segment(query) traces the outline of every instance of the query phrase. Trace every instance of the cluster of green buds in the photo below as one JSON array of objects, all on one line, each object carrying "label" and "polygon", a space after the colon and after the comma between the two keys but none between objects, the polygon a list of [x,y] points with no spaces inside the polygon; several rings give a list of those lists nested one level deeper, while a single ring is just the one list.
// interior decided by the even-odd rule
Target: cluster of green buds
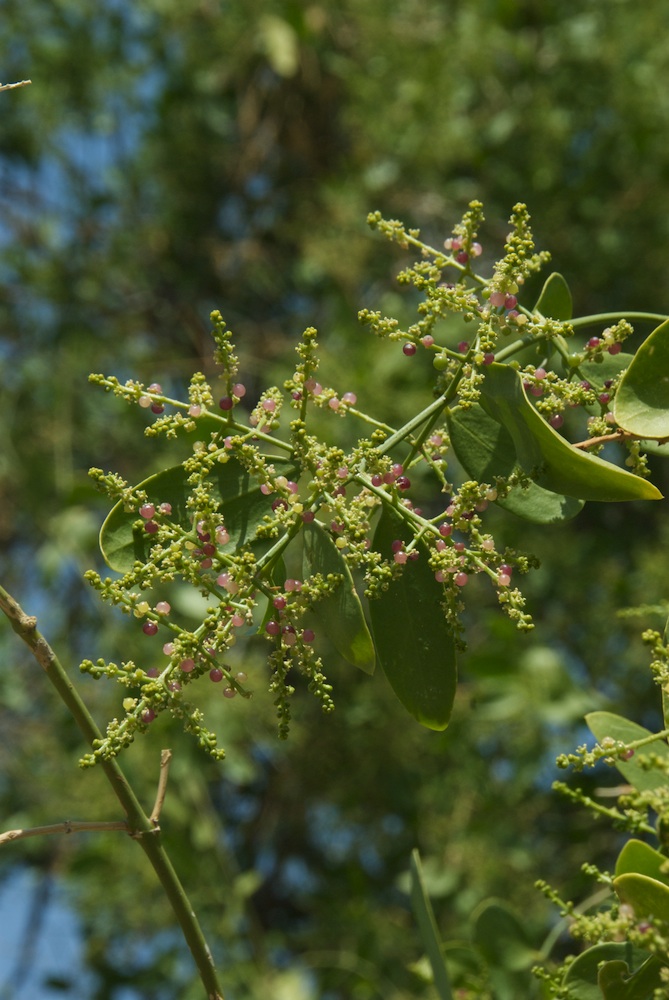
[{"label": "cluster of green buds", "polygon": [[[281,737],[288,733],[294,672],[302,675],[326,712],[334,707],[322,657],[329,651],[370,674],[378,662],[404,706],[422,725],[441,730],[448,724],[455,694],[456,653],[465,647],[461,621],[467,582],[477,574],[488,578],[502,608],[522,631],[533,627],[514,579],[532,566],[532,558],[500,546],[486,526],[486,509],[493,503],[533,521],[555,523],[577,514],[586,499],[656,498],[659,494],[648,481],[588,453],[588,440],[575,447],[559,434],[565,408],[592,410],[614,436],[625,436],[608,418],[622,370],[620,344],[629,327],[609,325],[595,346],[591,339],[578,353],[566,345],[580,322],[571,320],[571,299],[561,276],[552,274],[533,309],[519,304],[522,285],[548,258],[535,252],[525,206],[515,206],[503,255],[487,278],[476,272],[484,254],[477,240],[483,210],[475,201],[440,251],[421,241],[419,232],[371,215],[369,224],[402,246],[418,248],[420,259],[398,277],[421,292],[417,322],[404,331],[396,319],[363,309],[359,319],[380,338],[401,344],[407,365],[420,349],[432,353],[436,380],[421,409],[401,427],[392,427],[360,409],[355,393],[326,385],[320,376],[317,331],[307,328],[298,344],[296,365],[282,386],[270,386],[253,402],[242,380],[231,334],[219,313],[212,313],[215,359],[221,368],[224,391],[218,400],[202,373],[192,376],[186,400],[170,397],[161,387],[94,374],[92,382],[156,415],[146,434],[186,440],[186,460],[132,487],[113,474],[90,471],[97,484],[115,503],[101,531],[101,553],[118,578],[87,577],[103,598],[138,619],[145,634],[156,637],[157,656],[147,665],[84,662],[89,674],[112,676],[128,688],[122,720],[115,719],[84,764],[115,755],[166,709],[179,717],[209,753],[222,755],[199,710],[186,700],[189,685],[203,678],[220,686],[225,698],[250,696],[245,673],[230,666],[229,648],[262,636],[268,644],[268,682],[275,699]],[[186,582],[203,596],[206,609],[197,625],[177,619],[164,596],[174,581]],[[358,439],[346,452],[314,432],[312,416],[316,410],[354,423]],[[472,323],[473,337],[453,344],[452,317]],[[635,472],[646,473],[636,448]]]}]

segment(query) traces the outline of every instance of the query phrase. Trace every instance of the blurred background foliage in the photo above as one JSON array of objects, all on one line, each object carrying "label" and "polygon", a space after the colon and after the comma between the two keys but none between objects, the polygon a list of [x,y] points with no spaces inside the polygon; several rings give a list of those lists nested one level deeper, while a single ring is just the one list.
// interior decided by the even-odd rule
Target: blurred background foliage
[{"label": "blurred background foliage", "polygon": [[[180,458],[179,445],[142,438],[143,416],[87,386],[90,370],[153,381],[179,393],[194,367],[214,378],[208,312],[219,307],[236,335],[249,396],[288,373],[293,340],[306,324],[320,327],[325,382],[357,393],[362,407],[395,423],[430,395],[431,368],[370,337],[355,318],[362,304],[407,316],[413,303],[392,281],[408,258],[366,230],[365,215],[374,208],[420,228],[428,241],[442,242],[472,197],[486,203],[485,260],[500,252],[513,203],[528,203],[538,243],[571,284],[578,314],[629,308],[669,312],[668,50],[660,30],[666,8],[659,0],[355,0],[303,3],[292,0],[4,0],[0,74],[5,82],[31,77],[32,87],[3,94],[0,121],[0,537],[3,584],[25,604],[76,676],[79,659],[155,656],[150,640],[93,599],[81,583],[82,570],[99,562],[95,541],[105,507],[86,481],[89,465],[115,469],[134,481]],[[606,706],[653,726],[659,716],[636,626],[615,618],[618,608],[666,598],[664,505],[589,505],[571,525],[540,529],[493,510],[490,523],[503,542],[538,554],[544,565],[525,581],[537,631],[521,638],[502,620],[482,588],[469,612],[469,645],[453,724],[444,735],[422,731],[407,718],[380,675],[372,680],[333,662],[338,711],[324,723],[311,699],[298,692],[292,737],[279,745],[259,647],[242,659],[258,693],[252,702],[212,703],[229,760],[216,767],[163,722],[128,752],[126,764],[148,804],[153,799],[161,745],[176,752],[162,826],[176,863],[224,970],[226,998],[289,997],[293,1000],[432,997],[408,905],[406,876],[411,848],[420,847],[443,938],[467,941],[473,912],[487,897],[501,897],[522,914],[531,946],[538,946],[556,920],[531,885],[540,875],[580,898],[592,891],[578,869],[586,858],[611,867],[618,836],[553,796],[554,755],[583,739],[582,714]],[[28,841],[2,850],[0,872],[7,879],[19,864],[38,872],[37,890],[56,878],[80,916],[89,980],[63,976],[43,996],[187,998],[201,995],[152,875],[131,842],[113,835]],[[0,807],[3,829],[71,818],[115,818],[115,807],[98,772],[78,774],[79,737],[9,629],[0,628]],[[472,956],[454,946],[453,968],[484,997],[485,976]],[[81,679],[101,722],[115,712],[118,693]],[[495,986],[495,997],[540,995],[525,972]],[[19,996],[20,967],[9,965],[3,997]],[[39,921],[25,930],[26,943],[38,940]],[[655,480],[667,490],[667,472],[658,464]]]}]

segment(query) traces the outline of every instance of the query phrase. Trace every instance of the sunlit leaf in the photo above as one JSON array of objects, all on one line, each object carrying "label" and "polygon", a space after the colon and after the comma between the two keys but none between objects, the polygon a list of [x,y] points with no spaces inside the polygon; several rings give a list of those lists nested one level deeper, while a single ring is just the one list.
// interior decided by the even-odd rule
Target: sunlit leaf
[{"label": "sunlit leaf", "polygon": [[572,297],[566,281],[560,273],[554,272],[546,279],[538,300],[533,310],[534,313],[539,313],[545,317],[561,321],[566,321],[572,319]]},{"label": "sunlit leaf", "polygon": [[513,441],[521,467],[541,486],[552,491],[583,500],[620,501],[639,499],[661,499],[662,495],[653,484],[598,458],[572,446],[551,427],[531,405],[525,394],[519,374],[508,366],[493,363],[488,369],[482,389],[481,403],[490,416],[504,424]]},{"label": "sunlit leaf", "polygon": [[[448,418],[449,434],[455,454],[469,476],[480,482],[493,483],[495,477],[507,477],[518,467],[516,451],[512,438],[504,426],[475,404],[470,409],[452,412]],[[527,488],[514,487],[505,498],[495,501],[499,506],[529,521],[547,524],[567,520],[575,516],[584,506],[584,502],[549,491],[531,482]]]},{"label": "sunlit leaf", "polygon": [[319,624],[342,657],[353,665],[370,674],[374,672],[376,656],[373,642],[353,580],[347,563],[331,537],[317,521],[304,525],[302,530],[303,544],[303,570],[305,578],[318,572],[326,577],[331,573],[344,578],[334,591],[315,603],[312,610]]},{"label": "sunlit leaf", "polygon": [[[400,577],[392,582],[379,598],[370,601],[370,616],[378,659],[396,695],[414,718],[430,729],[444,730],[449,722],[455,693],[457,676],[454,638],[445,620],[441,605],[442,593],[428,564],[428,551],[419,546],[420,559],[406,563]],[[410,540],[403,522],[385,508],[374,536],[374,548],[387,558],[391,555],[392,541],[396,539]]]},{"label": "sunlit leaf", "polygon": [[411,855],[410,869],[411,873],[411,902],[418,926],[421,940],[432,967],[434,985],[440,1000],[452,1000],[453,995],[451,989],[449,978],[442,954],[441,946],[433,911],[424,883],[419,852],[414,848]]},{"label": "sunlit leaf", "polygon": [[663,882],[645,875],[632,873],[626,873],[613,879],[613,886],[620,900],[633,907],[636,918],[653,917],[669,922],[669,886]]},{"label": "sunlit leaf", "polygon": [[669,319],[656,328],[638,349],[618,388],[614,404],[614,415],[619,426],[631,433],[641,437],[658,439],[669,437]]},{"label": "sunlit leaf", "polygon": [[[253,539],[260,523],[271,510],[272,499],[261,493],[259,484],[237,460],[231,458],[224,464],[218,464],[206,479],[211,485],[231,541],[221,551],[232,550]],[[140,518],[137,511],[126,511],[120,501],[113,507],[103,524],[100,533],[100,549],[107,564],[113,569],[123,573],[131,569],[135,560],[146,562],[153,542],[142,526],[134,528]],[[187,507],[187,500],[191,489],[187,482],[187,472],[179,465],[163,471],[138,484],[146,493],[150,502],[156,505],[167,502],[172,505],[171,522],[191,531],[191,514]],[[285,475],[295,470],[293,464],[281,458],[271,458],[272,464]]]},{"label": "sunlit leaf", "polygon": [[627,874],[642,874],[669,885],[669,873],[666,869],[669,859],[646,843],[633,838],[628,841],[622,849],[616,862],[615,871],[616,876]]},{"label": "sunlit leaf", "polygon": [[[604,738],[608,737],[626,744],[652,736],[651,732],[643,727],[625,718],[610,712],[600,711],[586,714],[585,721],[600,745]],[[650,791],[666,786],[667,778],[657,770],[643,769],[633,756],[627,761],[616,759],[615,765],[627,782],[640,791]],[[669,761],[669,747],[665,740],[654,740],[639,750],[637,754],[654,754]]]}]

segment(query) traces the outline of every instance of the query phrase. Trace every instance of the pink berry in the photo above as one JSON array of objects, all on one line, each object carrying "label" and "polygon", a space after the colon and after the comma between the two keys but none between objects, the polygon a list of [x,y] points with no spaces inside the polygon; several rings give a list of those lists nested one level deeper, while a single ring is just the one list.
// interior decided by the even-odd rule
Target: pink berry
[{"label": "pink berry", "polygon": [[342,397],[342,402],[350,406],[354,406],[357,401],[357,397],[355,393],[351,392],[346,392]]},{"label": "pink berry", "polygon": [[264,411],[270,413],[274,413],[276,409],[276,401],[272,398],[263,400],[262,407]]},{"label": "pink berry", "polygon": [[468,575],[464,572],[461,571],[455,574],[454,581],[457,586],[463,587],[468,581]]},{"label": "pink berry", "polygon": [[471,245],[472,256],[477,257],[481,255],[483,251],[481,244],[477,242],[473,242]]},{"label": "pink berry", "polygon": [[239,399],[243,398],[246,394],[246,390],[245,386],[241,383],[235,383],[232,388],[233,395]]},{"label": "pink berry", "polygon": [[281,631],[281,627],[278,622],[274,620],[271,620],[266,623],[265,628],[266,633],[271,636],[275,636],[279,635]]},{"label": "pink berry", "polygon": [[499,308],[504,306],[506,295],[505,293],[498,291],[493,291],[490,295],[490,304],[495,308]]},{"label": "pink berry", "polygon": [[169,502],[164,502],[160,504],[160,512],[164,515],[169,517],[172,513],[172,506]]},{"label": "pink berry", "polygon": [[165,601],[161,601],[156,604],[155,608],[156,612],[162,615],[166,615],[170,613],[171,607],[169,603]]},{"label": "pink berry", "polygon": [[236,696],[236,692],[234,688],[230,688],[229,687],[225,688],[223,693],[225,698],[231,699],[235,697]]},{"label": "pink berry", "polygon": [[621,352],[622,348],[622,344],[616,342],[612,344],[607,348],[609,355],[616,355]]},{"label": "pink berry", "polygon": [[377,473],[371,477],[371,481],[372,485],[378,488],[382,485],[384,480],[382,475]]},{"label": "pink berry", "polygon": [[600,337],[591,337],[587,342],[586,347],[593,349],[599,347],[601,343]]},{"label": "pink berry", "polygon": [[308,628],[303,630],[302,635],[302,639],[304,643],[309,644],[313,642],[315,638],[315,634],[313,630]]},{"label": "pink berry", "polygon": [[149,621],[144,623],[142,627],[143,631],[146,635],[151,636],[155,635],[158,631],[158,626],[155,622]]},{"label": "pink berry", "polygon": [[192,404],[189,408],[188,412],[189,416],[195,418],[201,416],[201,406],[197,404]]},{"label": "pink berry", "polygon": [[507,574],[499,573],[497,582],[499,586],[505,587],[509,585],[512,578]]},{"label": "pink berry", "polygon": [[174,651],[174,645],[171,641],[163,645],[163,653],[167,656],[171,656]]},{"label": "pink berry", "polygon": [[148,520],[152,518],[155,514],[156,510],[155,505],[148,503],[143,505],[139,508],[139,512],[140,516]]},{"label": "pink berry", "polygon": [[460,552],[464,551],[466,546],[464,542],[456,542],[453,547],[455,551]]},{"label": "pink berry", "polygon": [[282,639],[284,644],[288,646],[294,646],[297,640],[297,636],[295,628],[291,625],[283,626],[282,633]]},{"label": "pink berry", "polygon": [[421,343],[424,347],[429,349],[434,345],[435,341],[434,337],[431,335],[426,335],[421,338]]},{"label": "pink berry", "polygon": [[443,570],[439,570],[435,572],[434,577],[435,575],[435,580],[440,583],[443,583],[445,578],[445,574]]},{"label": "pink berry", "polygon": [[287,603],[286,599],[281,595],[277,595],[273,600],[273,605],[275,609],[281,611],[285,609]]},{"label": "pink berry", "polygon": [[517,305],[517,297],[512,294],[507,294],[504,299],[504,307],[508,310],[515,309]]},{"label": "pink berry", "polygon": [[540,367],[535,370],[534,375],[536,379],[541,380],[545,379],[547,375],[546,370]]},{"label": "pink berry", "polygon": [[245,617],[239,613],[234,613],[231,618],[231,624],[235,627],[240,627],[245,624]]},{"label": "pink berry", "polygon": [[443,522],[439,527],[439,532],[442,537],[449,537],[452,533],[452,526],[446,522]]},{"label": "pink berry", "polygon": [[209,678],[210,676],[211,681],[217,683],[221,681],[223,677],[223,672],[218,668],[212,668],[209,673]]},{"label": "pink berry", "polygon": [[163,390],[160,384],[154,382],[149,385],[147,391],[157,394],[162,394]]},{"label": "pink berry", "polygon": [[188,673],[194,669],[195,665],[193,658],[186,658],[180,662],[180,668],[183,672]]}]

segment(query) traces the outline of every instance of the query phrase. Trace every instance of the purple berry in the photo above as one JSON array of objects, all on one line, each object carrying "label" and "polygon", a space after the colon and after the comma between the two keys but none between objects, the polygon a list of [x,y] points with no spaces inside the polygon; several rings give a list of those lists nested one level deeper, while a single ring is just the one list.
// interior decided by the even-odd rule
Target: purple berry
[{"label": "purple berry", "polygon": [[266,623],[265,630],[267,634],[271,636],[275,636],[279,635],[281,631],[281,627],[278,622],[274,620],[271,620]]},{"label": "purple berry", "polygon": [[209,678],[210,676],[211,681],[217,683],[221,681],[223,677],[223,673],[220,669],[216,668],[212,668],[209,673]]},{"label": "purple berry", "polygon": [[150,621],[143,623],[142,629],[145,634],[149,636],[155,635],[158,631],[158,626],[155,622]]},{"label": "purple berry", "polygon": [[233,399],[229,396],[223,396],[219,401],[219,407],[224,411],[228,411],[232,409],[234,404]]},{"label": "purple berry", "polygon": [[405,343],[403,347],[403,352],[405,356],[409,357],[415,355],[417,349],[415,344],[411,343]]},{"label": "purple berry", "polygon": [[399,476],[396,481],[396,485],[398,489],[404,491],[408,490],[411,486],[410,480],[405,476]]}]

